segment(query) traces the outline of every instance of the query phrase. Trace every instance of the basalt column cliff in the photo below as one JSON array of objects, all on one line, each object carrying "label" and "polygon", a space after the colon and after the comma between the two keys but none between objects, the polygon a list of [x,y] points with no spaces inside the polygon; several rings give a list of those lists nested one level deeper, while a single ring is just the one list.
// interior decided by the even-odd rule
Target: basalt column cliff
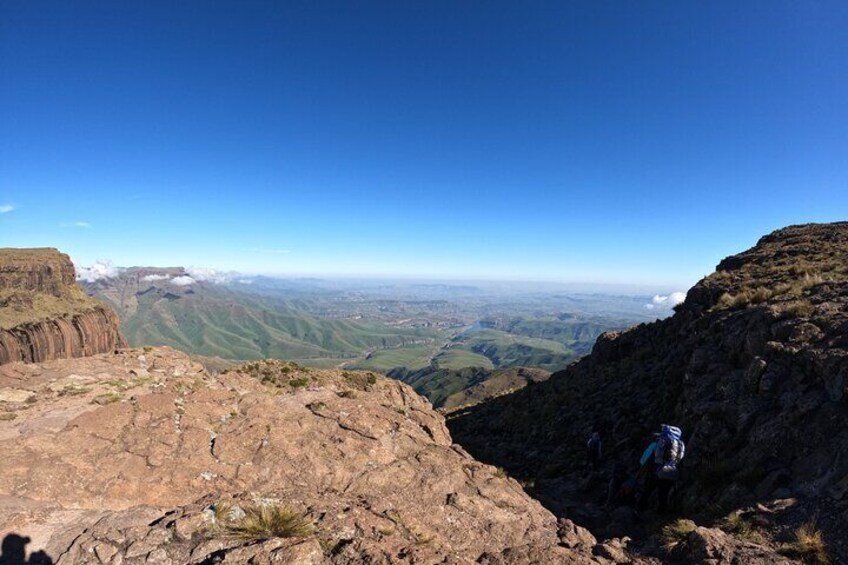
[{"label": "basalt column cliff", "polygon": [[75,284],[75,271],[69,257],[54,248],[37,249],[0,249],[0,364],[19,361],[26,362],[40,362],[54,359],[78,357],[113,351],[125,345],[118,328],[118,320],[114,312],[86,296]]}]

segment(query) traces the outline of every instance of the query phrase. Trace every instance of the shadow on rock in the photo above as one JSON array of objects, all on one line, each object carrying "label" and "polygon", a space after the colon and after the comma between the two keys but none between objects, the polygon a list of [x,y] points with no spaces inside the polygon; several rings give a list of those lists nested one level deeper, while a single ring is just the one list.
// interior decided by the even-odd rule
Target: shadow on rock
[{"label": "shadow on rock", "polygon": [[25,546],[31,542],[31,538],[12,533],[5,536],[2,542],[2,553],[0,553],[0,565],[53,565],[53,561],[51,557],[43,551],[38,551],[31,554],[27,561]]}]

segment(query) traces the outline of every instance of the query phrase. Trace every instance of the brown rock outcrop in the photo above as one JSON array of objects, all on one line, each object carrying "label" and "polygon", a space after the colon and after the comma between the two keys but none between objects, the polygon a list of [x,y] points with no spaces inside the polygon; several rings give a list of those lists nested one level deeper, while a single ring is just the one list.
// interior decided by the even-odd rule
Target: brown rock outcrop
[{"label": "brown rock outcrop", "polygon": [[[310,369],[283,362],[256,362],[237,370],[212,377],[187,356],[164,347],[31,365],[11,364],[0,367],[0,427],[0,533],[14,532],[31,537],[33,549],[43,549],[60,563],[264,563],[273,561],[313,563],[609,563],[591,553],[593,536],[570,523],[561,523],[497,468],[477,462],[452,442],[442,417],[407,385],[372,374]],[[240,539],[232,535],[230,519],[238,522],[241,509],[258,505],[282,505],[306,516],[314,531],[292,539]]]},{"label": "brown rock outcrop", "polygon": [[49,320],[19,325],[8,330],[0,330],[0,364],[18,361],[28,363],[64,358],[88,356],[111,351],[125,345],[118,329],[119,323],[114,312],[104,307],[95,306],[90,311],[68,315]]},{"label": "brown rock outcrop", "polygon": [[69,287],[75,285],[75,269],[68,256],[52,248],[35,248],[31,249],[3,248],[0,251],[0,289],[7,289],[36,292],[59,296],[63,295]]},{"label": "brown rock outcrop", "polygon": [[119,331],[119,321],[112,310],[87,297],[76,285],[73,265],[68,256],[53,249],[0,249],[0,364],[15,362],[39,362],[53,359],[85,356],[111,351],[126,345]]}]

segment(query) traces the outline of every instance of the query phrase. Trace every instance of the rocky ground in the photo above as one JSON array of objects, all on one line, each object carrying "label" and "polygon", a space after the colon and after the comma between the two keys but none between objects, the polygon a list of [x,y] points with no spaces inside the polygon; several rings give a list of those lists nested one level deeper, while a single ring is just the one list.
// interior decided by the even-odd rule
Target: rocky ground
[{"label": "rocky ground", "polygon": [[[755,248],[721,262],[716,273],[695,285],[672,318],[600,337],[589,357],[544,381],[449,413],[449,423],[407,385],[372,373],[309,369],[281,361],[254,362],[213,375],[183,353],[166,348],[127,349],[74,359],[0,365],[0,563],[302,563],[706,563],[848,563],[848,284],[848,224],[788,227],[762,239]],[[670,515],[606,503],[606,486],[615,463],[631,471],[651,432],[665,422],[682,426],[688,449]],[[56,357],[92,354],[92,344],[113,335],[95,328],[90,340],[73,319],[49,343],[79,343],[78,349],[41,347],[30,332],[13,336],[19,351],[46,352]],[[73,275],[51,264],[46,268],[0,270],[0,282],[45,295]],[[587,468],[583,445],[592,430],[601,430],[606,448],[599,469]],[[22,313],[25,300],[0,304]]]},{"label": "rocky ground", "polygon": [[[823,563],[825,558],[799,541],[810,530],[811,546],[823,546],[831,561],[848,562],[848,424],[848,223],[790,227],[765,237],[753,249],[722,261],[716,272],[693,287],[672,318],[600,337],[591,355],[544,382],[450,415],[449,426],[455,439],[479,459],[502,466],[557,515],[572,518],[601,537],[631,535],[642,544],[657,546],[660,529],[678,517],[694,518],[700,526],[719,527],[738,541],[755,543],[790,557]],[[676,514],[667,517],[637,516],[628,508],[604,508],[605,490],[614,463],[633,473],[641,451],[662,422],[682,426],[689,447],[675,498]],[[584,444],[594,428],[602,432],[606,447],[605,462],[596,473],[587,471]]]},{"label": "rocky ground", "polygon": [[[494,467],[477,462],[452,442],[442,417],[407,386],[374,374],[304,369],[285,362],[259,362],[213,377],[185,355],[165,347],[38,364],[7,364],[0,368],[0,532],[29,538],[28,551],[42,550],[56,563],[263,563],[271,561],[301,563],[608,563],[627,554],[623,545],[598,544],[592,535],[567,520],[560,521],[525,493],[521,485]],[[245,515],[263,508],[293,513],[307,524],[292,537],[276,537],[264,530],[243,533]]]}]

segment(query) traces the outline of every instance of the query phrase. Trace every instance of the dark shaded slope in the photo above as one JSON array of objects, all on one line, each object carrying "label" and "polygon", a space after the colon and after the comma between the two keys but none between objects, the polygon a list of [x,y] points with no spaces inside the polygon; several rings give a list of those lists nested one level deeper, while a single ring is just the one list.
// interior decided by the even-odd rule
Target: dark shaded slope
[{"label": "dark shaded slope", "polygon": [[611,458],[629,464],[637,460],[647,434],[666,421],[682,426],[689,447],[680,497],[681,511],[690,514],[708,507],[730,509],[760,500],[797,496],[791,520],[811,519],[824,529],[829,542],[845,560],[844,520],[848,512],[848,401],[848,223],[788,227],[763,238],[753,249],[721,261],[716,272],[693,287],[673,318],[600,337],[591,355],[541,383],[453,414],[448,424],[455,439],[478,458],[502,466],[520,478],[535,480],[538,496],[555,511],[575,515],[579,501],[564,495],[568,483],[582,479],[583,443],[594,425],[602,429]]}]

